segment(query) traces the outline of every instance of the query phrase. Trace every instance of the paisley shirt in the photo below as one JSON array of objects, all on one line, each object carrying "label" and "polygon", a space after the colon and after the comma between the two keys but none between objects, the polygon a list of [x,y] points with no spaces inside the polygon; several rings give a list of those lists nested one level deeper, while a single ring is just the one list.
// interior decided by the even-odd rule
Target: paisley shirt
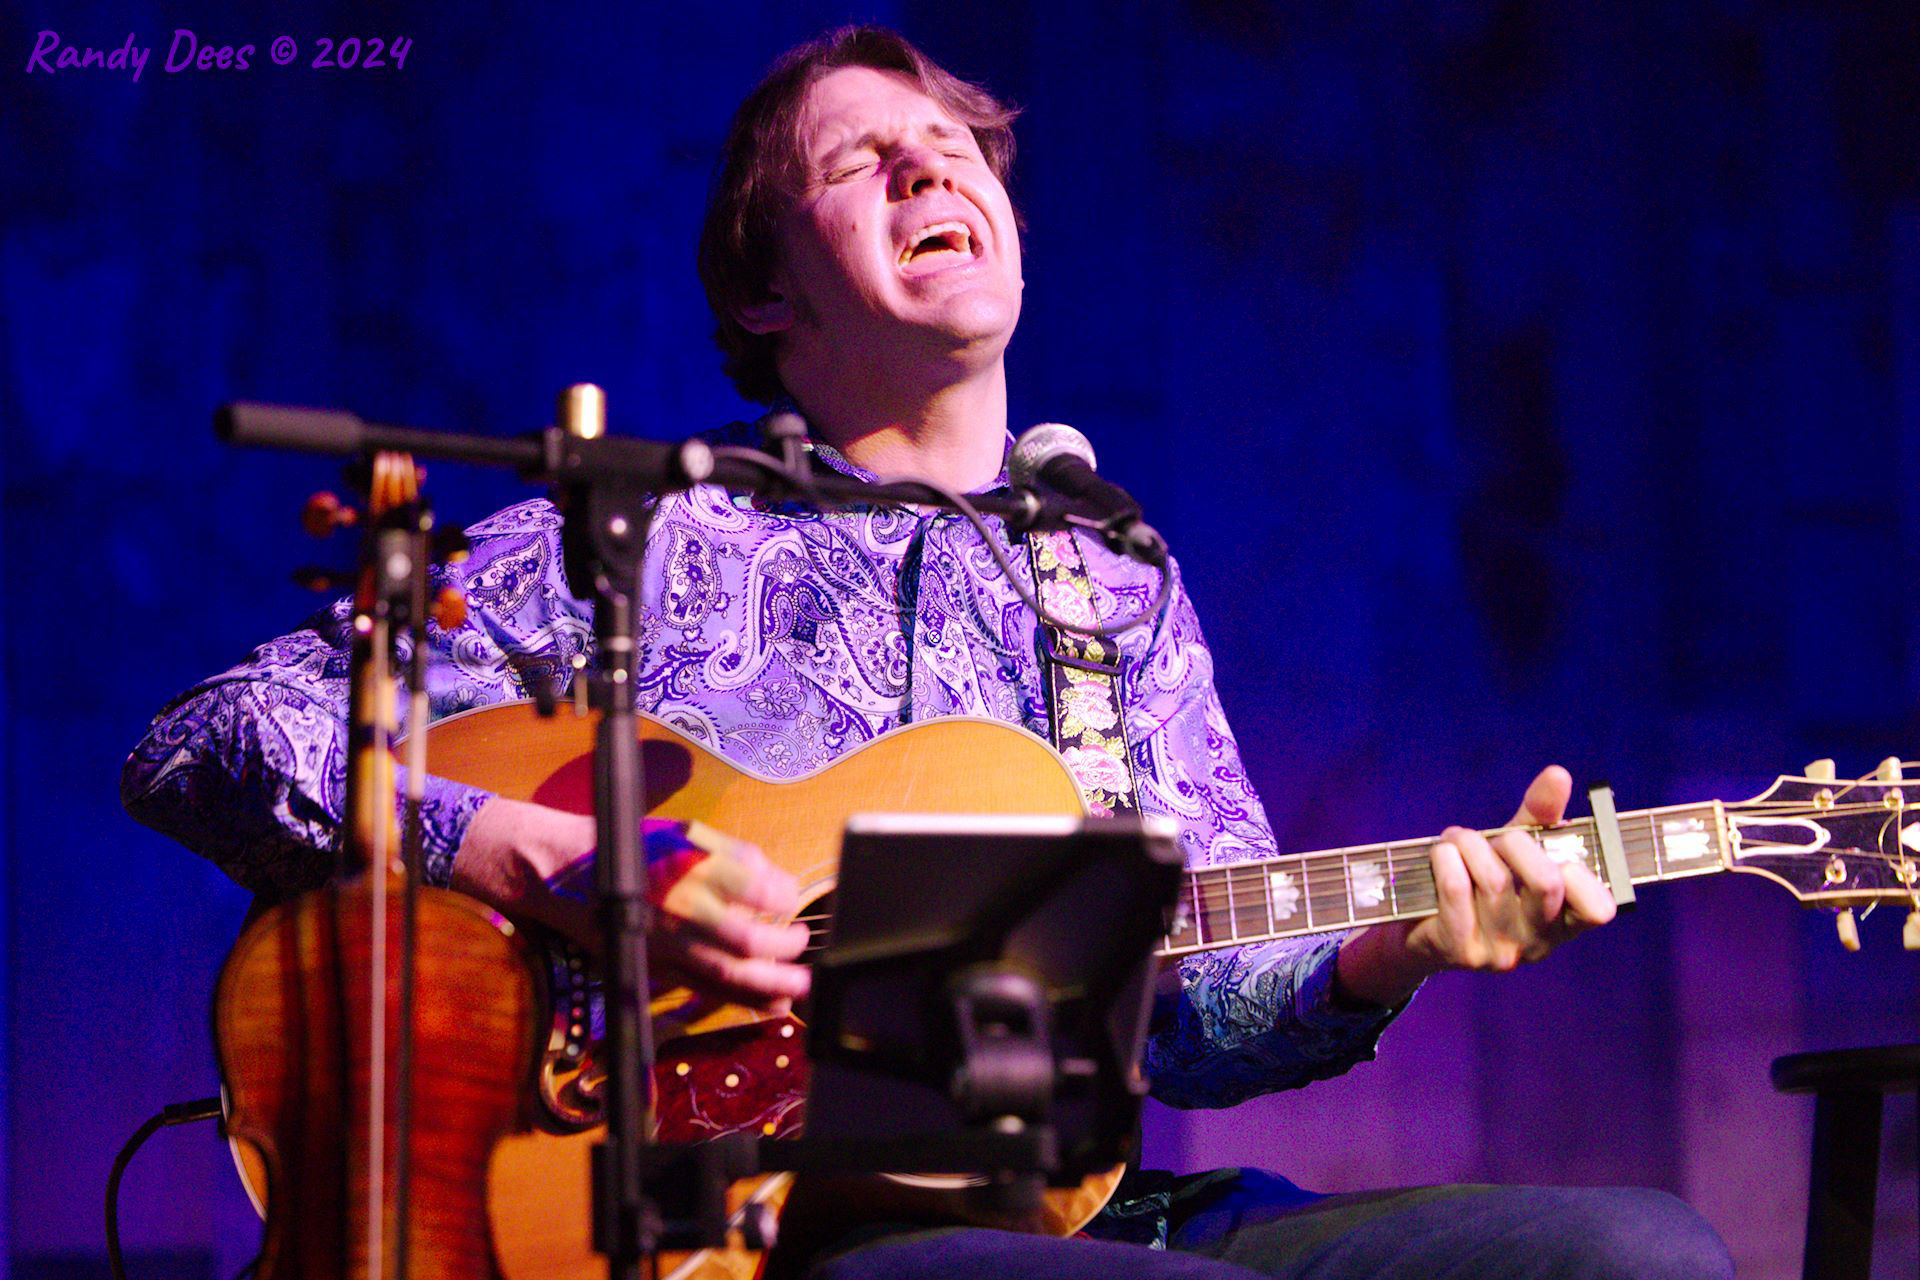
[{"label": "paisley shirt", "polygon": [[[1037,624],[970,525],[956,515],[888,507],[826,513],[766,504],[703,485],[657,502],[643,569],[638,705],[743,765],[775,778],[801,775],[900,724],[953,714],[993,717],[1049,736]],[[343,601],[167,706],[126,763],[121,794],[130,813],[215,861],[245,888],[276,897],[317,885],[330,874],[343,804],[348,661],[347,605]],[[1157,1097],[1176,1106],[1219,1106],[1337,1073],[1371,1053],[1386,1016],[1338,1007],[1330,983],[1338,935],[1224,950],[1182,960],[1180,994],[1161,999],[1145,1062]],[[1177,580],[1161,614],[1119,636],[1126,726],[1142,810],[1176,819],[1191,866],[1276,853],[1267,819],[1247,780],[1212,682],[1212,663],[1191,604]],[[435,718],[563,685],[593,649],[592,611],[563,576],[559,511],[539,499],[504,510],[471,527],[472,557],[439,573],[467,594],[468,618],[454,631],[430,627],[429,696]],[[425,874],[444,884],[468,822],[488,796],[462,784],[431,778],[425,785]],[[1095,612],[1104,619],[1138,614],[1155,600],[1158,573],[1082,538]],[[987,521],[1018,575],[1031,574],[1025,550]],[[872,479],[825,445],[814,445],[816,464]],[[752,443],[753,429],[736,424],[715,442]]]}]

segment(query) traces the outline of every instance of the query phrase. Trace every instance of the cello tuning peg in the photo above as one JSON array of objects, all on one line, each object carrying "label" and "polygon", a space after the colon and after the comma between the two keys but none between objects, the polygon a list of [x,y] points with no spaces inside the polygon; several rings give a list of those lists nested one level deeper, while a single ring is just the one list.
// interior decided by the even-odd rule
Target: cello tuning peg
[{"label": "cello tuning peg", "polygon": [[1875,771],[1876,779],[1887,782],[1897,782],[1902,781],[1902,763],[1898,757],[1888,757],[1879,764]]},{"label": "cello tuning peg", "polygon": [[463,625],[467,616],[467,605],[464,595],[454,587],[444,585],[435,595],[430,608],[430,614],[433,620],[442,630],[451,631]]},{"label": "cello tuning peg", "polygon": [[[1842,947],[1848,952],[1857,952],[1861,948],[1857,922],[1852,908],[1841,909],[1836,918],[1836,927]],[[1909,932],[1913,931],[1910,921]]]},{"label": "cello tuning peg", "polygon": [[303,507],[301,520],[304,531],[316,538],[325,538],[338,529],[354,526],[359,520],[359,513],[355,508],[342,502],[336,494],[328,491],[320,491],[312,495]]},{"label": "cello tuning peg", "polygon": [[451,564],[461,563],[468,559],[470,551],[470,543],[464,532],[456,527],[433,532],[430,557],[437,562]]},{"label": "cello tuning peg", "polygon": [[291,576],[296,585],[308,590],[324,593],[331,593],[350,589],[352,578],[351,574],[319,566],[304,566],[295,570]]},{"label": "cello tuning peg", "polygon": [[1920,907],[1909,911],[1903,930],[1903,947],[1909,951],[1920,951]]},{"label": "cello tuning peg", "polygon": [[1830,782],[1836,780],[1835,762],[1830,758],[1822,758],[1809,763],[1803,771],[1803,776],[1811,780]]}]

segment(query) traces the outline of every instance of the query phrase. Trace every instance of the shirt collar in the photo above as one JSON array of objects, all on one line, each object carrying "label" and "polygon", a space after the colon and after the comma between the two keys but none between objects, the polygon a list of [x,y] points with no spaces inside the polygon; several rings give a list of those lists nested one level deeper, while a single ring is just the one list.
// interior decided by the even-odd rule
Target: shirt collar
[{"label": "shirt collar", "polygon": [[[879,483],[879,477],[873,472],[849,460],[837,448],[809,434],[805,445],[817,462],[838,473],[868,483]],[[1005,437],[1000,469],[993,481],[986,485],[969,491],[970,494],[985,494],[1008,488],[1010,484],[1008,467],[1013,441],[1010,430]],[[797,404],[789,400],[780,400],[771,407],[766,417],[781,412],[792,412],[800,415],[804,421],[806,416]]]}]

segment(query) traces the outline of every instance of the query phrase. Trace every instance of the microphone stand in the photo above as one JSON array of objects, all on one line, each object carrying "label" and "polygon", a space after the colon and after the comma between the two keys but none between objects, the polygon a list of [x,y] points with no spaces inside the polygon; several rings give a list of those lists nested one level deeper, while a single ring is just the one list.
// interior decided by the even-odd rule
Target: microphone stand
[{"label": "microphone stand", "polygon": [[[614,481],[654,494],[705,484],[780,499],[799,495],[819,509],[885,505],[913,505],[958,510],[942,491],[912,480],[873,484],[834,473],[792,474],[790,437],[781,438],[787,464],[767,454],[744,461],[735,449],[722,456],[697,438],[671,443],[634,438],[572,435],[559,425],[518,437],[480,436],[368,422],[349,412],[239,401],[223,405],[214,416],[216,435],[231,444],[343,456],[390,450],[435,459],[513,470],[529,482],[567,489]],[[1011,534],[1075,527],[1107,540],[1113,512],[1095,502],[1016,486],[1006,493],[974,494],[967,499],[977,513],[1001,517]]]},{"label": "microphone stand", "polygon": [[[641,836],[645,789],[644,766],[635,727],[635,619],[652,493],[627,478],[562,485],[563,551],[569,583],[593,583],[598,669],[591,678],[590,705],[598,711],[594,758],[594,791],[597,834],[596,901],[602,940],[608,1076],[606,1102],[609,1141],[596,1144],[592,1153],[594,1244],[607,1257],[610,1280],[639,1280],[643,1262],[658,1250],[662,1224],[657,1204],[647,1195],[642,1172],[643,1150],[654,1138],[652,1069],[655,1057],[648,1003],[650,987],[646,946],[652,915]],[[596,385],[569,386],[559,397],[555,427],[574,443],[604,438],[605,398]]]},{"label": "microphone stand", "polygon": [[[609,1044],[608,1139],[594,1149],[594,1247],[607,1255],[610,1280],[640,1280],[642,1265],[658,1248],[664,1227],[658,1205],[647,1193],[647,1170],[661,1162],[651,1157],[654,1048],[648,1011],[649,982],[646,942],[651,916],[640,824],[644,814],[644,765],[635,727],[635,623],[651,504],[657,495],[704,483],[783,499],[798,493],[820,508],[890,504],[954,507],[941,492],[912,481],[875,485],[836,475],[792,474],[801,457],[789,429],[777,432],[785,459],[757,461],[719,455],[698,439],[673,444],[605,436],[605,395],[593,384],[577,384],[560,393],[555,425],[526,438],[472,436],[367,422],[348,412],[241,402],[225,404],[215,413],[215,434],[229,443],[335,455],[363,455],[392,449],[422,457],[509,468],[554,490],[564,514],[562,541],[569,583],[593,583],[599,667],[590,694],[598,712],[594,771],[598,842],[596,875],[605,969],[606,1038]],[[1012,533],[1079,526],[1102,534],[1106,511],[1020,489],[969,498],[976,511],[1003,517]],[[1030,1166],[1036,1157],[1024,1148],[1012,1154]]]}]

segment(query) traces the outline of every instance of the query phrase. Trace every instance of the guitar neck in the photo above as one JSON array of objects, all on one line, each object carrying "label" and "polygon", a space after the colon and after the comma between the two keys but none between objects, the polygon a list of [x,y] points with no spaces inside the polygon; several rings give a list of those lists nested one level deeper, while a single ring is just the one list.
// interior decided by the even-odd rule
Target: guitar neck
[{"label": "guitar neck", "polygon": [[[1362,925],[1433,915],[1437,902],[1430,860],[1433,838],[1296,854],[1192,870],[1185,874],[1179,913],[1160,953],[1169,956],[1336,931]],[[1617,819],[1628,877],[1633,884],[1698,876],[1726,870],[1731,865],[1728,823],[1722,803],[1710,802],[1619,813]],[[1585,818],[1550,828],[1527,827],[1555,863],[1581,862],[1605,883],[1609,881],[1593,818]],[[1485,831],[1489,838],[1514,827]]]}]

